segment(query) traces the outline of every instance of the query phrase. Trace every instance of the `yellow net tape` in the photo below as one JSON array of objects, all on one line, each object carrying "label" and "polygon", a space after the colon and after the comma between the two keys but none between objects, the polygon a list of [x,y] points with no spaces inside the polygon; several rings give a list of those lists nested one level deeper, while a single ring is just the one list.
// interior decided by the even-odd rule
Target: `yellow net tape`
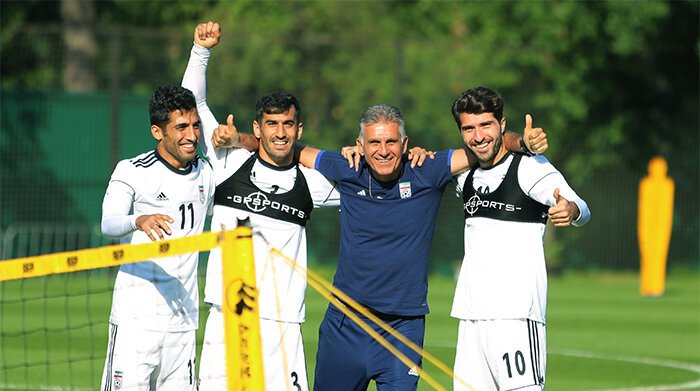
[{"label": "yellow net tape", "polygon": [[137,245],[118,245],[0,261],[0,281],[5,281],[116,266],[158,258],[208,250],[221,245],[224,262],[224,281],[225,293],[223,301],[227,357],[234,358],[227,360],[228,390],[264,390],[264,383],[256,285],[251,233],[251,227],[239,227],[234,230],[216,233],[209,232],[198,235]]},{"label": "yellow net tape", "polygon": [[[337,308],[362,328],[393,354],[409,368],[415,367],[424,380],[437,390],[445,389],[429,375],[399,351],[374,330],[365,322],[361,320],[353,310],[380,326],[384,330],[427,360],[447,375],[459,382],[469,390],[476,390],[457,375],[445,364],[432,355],[422,349],[361,305],[314,272],[310,269],[306,269],[308,276],[308,283]],[[304,269],[275,248],[270,248],[269,251],[281,258],[291,266],[297,273],[303,273]],[[333,296],[337,297],[345,303],[339,303]],[[353,309],[349,309],[345,304],[349,305]]]},{"label": "yellow net tape", "polygon": [[208,232],[200,235],[136,245],[115,245],[96,248],[50,254],[38,256],[0,261],[0,281],[19,279],[116,266],[156,258],[179,255],[192,252],[203,251],[219,246],[219,233]]},{"label": "yellow net tape", "polygon": [[[236,243],[236,239],[245,238],[250,241],[250,227],[240,227],[236,230],[216,233],[209,232],[198,235],[137,245],[117,245],[0,261],[0,281],[35,277],[115,266],[157,258],[171,256],[200,251],[207,251],[218,246],[227,249],[224,259],[248,258],[249,264],[253,264],[251,243],[250,258],[237,256],[248,244]],[[393,329],[371,312],[309,269],[304,269],[277,249],[271,248],[269,252],[284,260],[298,273],[307,272],[309,284],[341,311],[404,363],[409,368],[416,368],[422,378],[435,389],[444,391],[443,387],[367,324],[358,317],[355,311],[373,322],[420,355],[439,369],[469,389],[474,390],[468,383],[456,376],[449,367]],[[252,367],[238,366],[234,371],[244,378],[241,383],[230,381],[229,390],[234,385],[253,385],[253,389],[262,389],[262,364],[255,377],[245,377],[253,367],[254,372],[262,353],[255,347],[253,351],[241,352],[240,349],[231,352],[233,356],[255,361]],[[228,325],[227,329],[235,329],[236,338],[241,339],[241,332],[254,331],[250,327],[258,330],[257,336],[259,341],[259,324],[257,320],[257,293],[252,297],[255,304],[255,317],[250,319],[250,314],[246,314],[247,318]],[[254,267],[246,271],[247,277],[236,275],[223,284],[226,288],[245,280],[245,286],[255,285]],[[225,300],[231,303],[239,297],[241,291],[228,288]],[[236,313],[235,308],[229,304],[230,313]],[[339,304],[335,297],[343,301]],[[229,379],[239,377],[229,375]]]}]

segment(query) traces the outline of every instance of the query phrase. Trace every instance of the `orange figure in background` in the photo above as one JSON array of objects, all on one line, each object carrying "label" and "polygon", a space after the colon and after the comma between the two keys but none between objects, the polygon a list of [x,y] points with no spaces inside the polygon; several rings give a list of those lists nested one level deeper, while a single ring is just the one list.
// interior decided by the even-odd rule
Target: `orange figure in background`
[{"label": "orange figure in background", "polygon": [[639,188],[638,223],[638,238],[641,258],[640,281],[640,295],[645,296],[660,296],[664,293],[667,258],[672,229],[674,194],[674,181],[667,176],[667,163],[662,157],[658,156],[650,160],[648,168],[649,174],[641,180]]}]

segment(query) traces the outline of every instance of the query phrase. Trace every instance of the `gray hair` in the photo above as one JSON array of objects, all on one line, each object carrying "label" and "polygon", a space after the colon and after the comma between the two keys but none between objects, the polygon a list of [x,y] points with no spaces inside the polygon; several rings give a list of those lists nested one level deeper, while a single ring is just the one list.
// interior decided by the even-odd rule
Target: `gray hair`
[{"label": "gray hair", "polygon": [[406,138],[405,125],[405,121],[401,112],[397,107],[385,104],[371,106],[364,111],[360,119],[360,129],[358,138],[363,144],[364,138],[364,131],[366,126],[382,122],[392,122],[398,124],[402,142]]}]

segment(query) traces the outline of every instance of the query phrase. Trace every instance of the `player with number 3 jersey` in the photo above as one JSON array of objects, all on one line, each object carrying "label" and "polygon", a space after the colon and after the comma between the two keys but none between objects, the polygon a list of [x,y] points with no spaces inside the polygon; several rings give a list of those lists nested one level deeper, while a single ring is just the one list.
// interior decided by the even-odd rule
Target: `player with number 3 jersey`
[{"label": "player with number 3 jersey", "polygon": [[[253,242],[266,390],[308,390],[308,383],[300,324],[305,320],[305,304],[307,252],[305,227],[315,206],[339,206],[339,195],[333,183],[314,170],[299,166],[293,158],[295,143],[301,136],[303,128],[299,103],[295,97],[285,92],[273,92],[262,97],[257,102],[253,131],[260,144],[257,152],[253,152],[240,148],[215,148],[216,132],[220,125],[206,103],[206,70],[212,47],[219,43],[220,29],[217,23],[210,22],[196,26],[193,45],[182,85],[194,91],[203,124],[203,138],[204,148],[214,168],[216,187],[212,221],[212,231],[235,228],[239,219],[249,219],[254,231]],[[213,249],[208,260],[204,301],[212,305],[206,324],[200,371],[200,390],[227,390],[222,305],[222,261],[220,249]],[[230,115],[222,131],[235,135],[234,139],[241,137],[233,125],[233,119]],[[270,254],[272,248],[279,250],[287,260]]]}]

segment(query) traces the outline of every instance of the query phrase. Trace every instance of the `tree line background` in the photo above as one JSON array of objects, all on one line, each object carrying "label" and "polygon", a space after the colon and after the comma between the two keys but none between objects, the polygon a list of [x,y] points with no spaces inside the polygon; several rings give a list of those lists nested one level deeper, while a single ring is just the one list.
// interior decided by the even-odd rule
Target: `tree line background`
[{"label": "tree line background", "polygon": [[[547,245],[552,267],[634,269],[638,263],[636,232],[637,187],[651,156],[664,155],[676,185],[674,224],[669,266],[700,266],[700,213],[698,209],[700,154],[698,1],[195,1],[62,1],[3,1],[0,5],[1,136],[0,141],[0,222],[5,250],[17,237],[17,226],[78,224],[92,226],[99,223],[101,198],[115,162],[154,147],[148,131],[147,99],[157,85],[179,83],[188,58],[195,23],[213,20],[223,25],[222,43],[214,49],[208,72],[210,106],[220,121],[233,112],[239,131],[249,132],[256,98],[270,91],[284,88],[301,99],[305,143],[332,150],[354,142],[360,113],[371,104],[390,103],[403,109],[411,144],[435,150],[461,147],[461,139],[450,113],[451,102],[465,89],[481,85],[494,88],[504,96],[509,130],[522,131],[526,112],[549,134],[550,148],[546,155],[592,208],[592,223],[579,230],[548,230]],[[449,188],[442,207],[433,250],[434,267],[449,270],[462,258],[462,207]],[[317,262],[333,262],[337,248],[337,212],[317,211],[309,226],[310,250]]]}]

